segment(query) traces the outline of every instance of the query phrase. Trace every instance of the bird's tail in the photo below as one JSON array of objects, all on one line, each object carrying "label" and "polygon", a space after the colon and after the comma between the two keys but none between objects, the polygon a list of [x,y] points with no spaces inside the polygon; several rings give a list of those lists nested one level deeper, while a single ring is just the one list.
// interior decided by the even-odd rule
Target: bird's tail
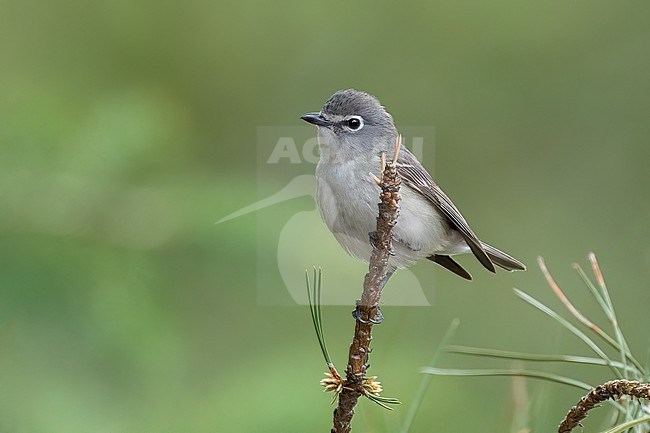
[{"label": "bird's tail", "polygon": [[522,263],[516,259],[492,246],[482,242],[482,246],[484,250],[492,262],[496,265],[508,271],[522,270],[526,270],[526,266]]}]

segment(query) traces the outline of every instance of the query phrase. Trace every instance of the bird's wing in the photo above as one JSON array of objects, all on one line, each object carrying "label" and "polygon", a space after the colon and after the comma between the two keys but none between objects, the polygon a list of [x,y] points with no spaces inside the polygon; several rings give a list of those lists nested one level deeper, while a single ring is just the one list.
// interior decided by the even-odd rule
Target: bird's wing
[{"label": "bird's wing", "polygon": [[397,162],[397,169],[405,184],[429,200],[440,213],[445,216],[453,228],[459,231],[467,243],[472,252],[484,267],[492,272],[496,272],[494,265],[486,253],[481,242],[472,230],[460,212],[447,196],[434,181],[426,170],[410,151],[402,147]]}]

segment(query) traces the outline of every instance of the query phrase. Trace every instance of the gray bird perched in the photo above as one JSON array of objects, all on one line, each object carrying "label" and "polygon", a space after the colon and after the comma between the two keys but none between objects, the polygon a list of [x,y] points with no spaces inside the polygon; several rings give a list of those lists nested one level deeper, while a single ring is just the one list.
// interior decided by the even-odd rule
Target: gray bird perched
[{"label": "gray bird perched", "polygon": [[[368,263],[371,253],[369,234],[376,229],[377,205],[380,189],[370,178],[370,173],[378,173],[381,152],[391,155],[398,136],[392,117],[374,96],[352,89],[337,91],[327,101],[320,112],[304,114],[301,119],[317,126],[320,157],[316,170],[318,207],[322,218],[341,246],[351,255]],[[454,204],[433,180],[431,176],[411,152],[402,146],[397,161],[397,169],[402,179],[400,215],[393,230],[394,253],[389,262],[392,267],[390,274],[397,268],[408,267],[420,259],[427,258],[469,281],[473,277],[450,256],[471,252],[487,270],[495,272],[495,265],[510,271],[527,269],[521,262],[505,253],[479,240]]]}]

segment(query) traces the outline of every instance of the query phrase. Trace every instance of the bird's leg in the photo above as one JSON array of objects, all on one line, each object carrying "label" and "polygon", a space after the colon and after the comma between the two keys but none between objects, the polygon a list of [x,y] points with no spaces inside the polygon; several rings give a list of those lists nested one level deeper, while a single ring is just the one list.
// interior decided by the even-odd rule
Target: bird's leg
[{"label": "bird's leg", "polygon": [[[359,305],[361,301],[357,300],[355,309],[352,313],[353,318],[361,323],[365,323],[369,322],[377,325],[383,323],[383,315],[380,309],[377,305],[375,316],[371,318],[367,321],[362,318],[359,311]],[[394,266],[390,266],[380,284],[380,290],[382,290],[392,275],[393,275],[397,268]]]},{"label": "bird's leg", "polygon": [[[380,284],[380,290],[382,290],[392,275],[393,275],[397,268],[394,266],[390,266]],[[380,324],[383,320],[383,316],[379,307],[377,305],[376,313],[375,317],[369,319],[371,323],[376,324]]]},{"label": "bird's leg", "polygon": [[360,301],[361,300],[356,300],[356,306],[354,310],[352,312],[352,316],[353,318],[361,323],[368,323],[367,321],[361,318],[361,315],[359,311]]},{"label": "bird's leg", "polygon": [[379,305],[376,310],[376,313],[374,317],[369,319],[370,322],[376,325],[378,325],[382,323],[384,318],[383,319],[383,315],[380,310]]},{"label": "bird's leg", "polygon": [[[363,319],[359,311],[360,301],[357,300],[355,309],[352,313],[352,316],[358,321],[362,323],[367,323],[380,324],[383,320],[383,316],[378,305],[376,309],[375,315],[367,320]],[[394,266],[389,264],[385,274],[379,284],[379,291],[383,290],[384,287],[397,268]],[[376,231],[369,232],[369,239],[373,249],[379,248],[379,237]],[[396,254],[391,241],[388,253],[392,256]]]},{"label": "bird's leg", "polygon": [[[393,235],[391,235],[392,242],[389,245],[388,251],[389,255],[394,256],[396,255],[396,251],[394,247],[394,243],[397,242],[402,242]],[[388,279],[389,278],[395,270],[394,268],[391,272],[390,268],[387,272]]]},{"label": "bird's leg", "polygon": [[377,248],[378,237],[378,233],[376,231],[372,231],[368,233],[368,234],[370,242],[373,248]]},{"label": "bird's leg", "polygon": [[381,312],[379,307],[377,305],[375,316],[365,321],[361,316],[359,309],[360,304],[360,300],[356,300],[356,308],[352,312],[352,317],[359,322],[364,324],[369,322],[377,325],[383,322],[383,316]]},{"label": "bird's leg", "polygon": [[[374,247],[372,248],[378,248],[377,242],[379,241],[378,236],[376,231],[373,231],[368,233],[371,245]],[[396,253],[395,249],[392,244],[392,242],[390,243],[388,253],[393,257]],[[395,241],[400,241],[393,236],[392,235],[392,240]]]},{"label": "bird's leg", "polygon": [[397,267],[388,265],[390,266],[389,267],[384,277],[381,282],[381,289],[383,290],[384,287],[390,278],[394,273],[397,269]]}]

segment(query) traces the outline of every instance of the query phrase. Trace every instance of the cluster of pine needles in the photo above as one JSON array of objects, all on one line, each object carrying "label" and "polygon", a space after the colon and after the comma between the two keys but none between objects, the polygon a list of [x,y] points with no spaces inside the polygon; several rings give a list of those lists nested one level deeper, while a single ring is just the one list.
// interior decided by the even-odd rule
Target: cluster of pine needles
[{"label": "cluster of pine needles", "polygon": [[[306,281],[309,304],[312,320],[320,347],[329,371],[325,373],[325,377],[320,382],[321,386],[325,387],[324,392],[334,392],[332,403],[334,403],[340,393],[345,387],[345,379],[339,374],[334,365],[329,354],[325,340],[323,329],[321,309],[322,275],[322,270],[314,268],[311,282],[307,271],[306,274]],[[377,381],[377,376],[371,376],[364,379],[362,383],[361,394],[367,398],[387,410],[394,410],[390,405],[398,405],[402,403],[397,398],[385,397],[380,394],[383,390],[381,382]]]},{"label": "cluster of pine needles", "polygon": [[[580,326],[576,326],[559,313],[523,291],[515,288],[514,293],[529,305],[540,311],[558,323],[565,329],[580,339],[597,356],[589,357],[565,354],[557,355],[526,353],[493,349],[451,345],[446,348],[447,352],[466,355],[514,360],[522,362],[561,363],[596,366],[601,366],[608,369],[611,380],[602,386],[597,387],[575,378],[559,375],[551,372],[532,370],[525,368],[481,369],[448,369],[432,367],[423,368],[421,372],[435,375],[458,376],[510,376],[536,378],[578,388],[591,393],[605,387],[622,383],[637,385],[638,390],[650,380],[650,358],[643,365],[631,351],[621,330],[611,298],[595,255],[591,253],[588,258],[595,278],[594,283],[579,264],[573,265],[584,284],[600,307],[611,329],[609,333],[580,312],[556,282],[547,268],[543,258],[538,258],[538,264],[551,289],[571,315],[576,319]],[[650,421],[650,405],[628,399],[618,401],[608,400],[614,409],[611,418],[612,427],[602,433],[618,433],[628,431],[647,432]],[[580,419],[586,417],[586,410],[580,406],[581,401],[569,413],[560,426],[559,431],[569,431],[566,427],[573,412],[580,411],[584,412]],[[608,397],[613,399],[623,397],[615,394]]]},{"label": "cluster of pine needles", "polygon": [[[425,374],[399,432],[408,433],[427,392],[431,379],[434,375],[451,376],[507,376],[539,379],[577,388],[587,393],[569,412],[558,428],[560,432],[568,432],[587,416],[587,411],[606,400],[613,409],[609,423],[611,427],[601,433],[618,433],[629,432],[642,433],[650,431],[650,405],[647,400],[650,387],[650,353],[644,363],[640,362],[630,349],[619,324],[611,298],[595,255],[591,253],[589,259],[595,282],[587,274],[579,264],[572,265],[582,281],[600,307],[608,324],[609,332],[582,314],[556,282],[547,268],[543,258],[538,259],[539,266],[553,292],[579,325],[574,325],[572,321],[522,290],[513,288],[515,295],[559,324],[586,345],[596,356],[591,357],[566,354],[552,355],[453,345],[449,344],[460,324],[458,318],[452,321],[428,366],[420,370]],[[546,363],[562,363],[587,366],[598,366],[608,369],[610,380],[599,387],[579,379],[541,370],[534,370],[526,368],[478,369],[459,369],[439,368],[435,366],[444,352],[481,357],[495,358],[519,362],[525,365],[529,362]],[[321,295],[322,271],[314,269],[312,281],[306,276],[311,315],[321,349],[329,371],[321,382],[326,391],[334,391],[334,401],[345,385],[345,381],[337,372],[331,360],[324,339],[321,312]],[[400,404],[399,400],[380,396],[381,386],[374,376],[366,380],[364,395],[372,401],[387,409],[392,409],[389,405]],[[622,399],[626,394],[631,399]],[[633,392],[624,392],[631,388]]]}]

